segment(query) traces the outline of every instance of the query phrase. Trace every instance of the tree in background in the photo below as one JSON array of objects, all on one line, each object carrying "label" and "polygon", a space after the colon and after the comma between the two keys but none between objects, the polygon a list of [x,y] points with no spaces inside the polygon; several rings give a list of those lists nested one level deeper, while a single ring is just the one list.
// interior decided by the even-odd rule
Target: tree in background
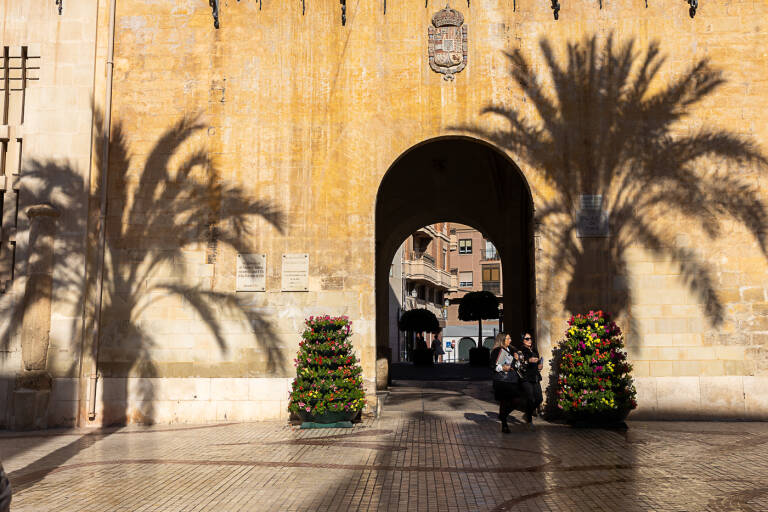
[{"label": "tree in background", "polygon": [[489,350],[482,346],[482,319],[499,319],[498,299],[493,293],[486,291],[476,291],[470,292],[463,296],[459,304],[458,316],[461,321],[478,321],[479,326],[478,337],[478,346],[474,349],[470,349],[470,365],[484,366],[488,364]]}]

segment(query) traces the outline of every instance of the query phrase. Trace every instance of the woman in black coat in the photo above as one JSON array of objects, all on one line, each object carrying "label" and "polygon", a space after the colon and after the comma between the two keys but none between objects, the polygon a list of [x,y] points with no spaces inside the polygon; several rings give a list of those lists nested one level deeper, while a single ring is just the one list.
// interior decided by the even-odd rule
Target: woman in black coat
[{"label": "woman in black coat", "polygon": [[519,393],[519,378],[516,371],[517,355],[510,349],[511,338],[508,334],[501,332],[496,335],[494,347],[491,352],[491,365],[494,371],[493,380],[494,395],[500,404],[499,414],[503,433],[510,433],[507,420],[514,406],[514,399]]},{"label": "woman in black coat", "polygon": [[542,379],[540,372],[543,366],[543,362],[533,344],[533,338],[531,332],[524,332],[521,336],[522,346],[520,354],[524,363],[525,372],[520,384],[522,391],[526,398],[526,409],[524,418],[527,423],[532,423],[532,417],[537,409],[543,401],[542,391],[540,383]]}]

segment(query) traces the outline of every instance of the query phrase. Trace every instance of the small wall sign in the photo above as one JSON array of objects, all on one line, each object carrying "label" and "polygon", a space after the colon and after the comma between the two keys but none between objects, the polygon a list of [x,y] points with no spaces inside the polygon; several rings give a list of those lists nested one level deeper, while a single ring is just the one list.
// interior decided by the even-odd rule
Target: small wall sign
[{"label": "small wall sign", "polygon": [[610,230],[608,218],[606,213],[603,209],[603,199],[602,195],[585,195],[580,195],[580,208],[578,212],[578,236],[584,238],[592,237],[597,238],[610,236]]},{"label": "small wall sign", "polygon": [[265,291],[266,287],[266,254],[244,254],[238,253],[236,260],[236,291]]},{"label": "small wall sign", "polygon": [[308,277],[309,259],[307,253],[282,254],[282,285],[281,287],[282,291],[308,291]]}]

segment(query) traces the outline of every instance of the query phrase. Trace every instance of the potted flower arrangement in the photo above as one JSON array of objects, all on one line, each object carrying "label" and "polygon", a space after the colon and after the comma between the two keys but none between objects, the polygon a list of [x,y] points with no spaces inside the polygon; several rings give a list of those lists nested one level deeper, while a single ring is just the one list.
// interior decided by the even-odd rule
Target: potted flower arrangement
[{"label": "potted flower arrangement", "polygon": [[358,363],[349,339],[351,335],[351,322],[346,316],[336,317],[326,315],[317,317],[312,316],[307,319],[300,343],[298,355],[294,362],[297,369],[297,375],[293,382],[288,409],[306,422],[323,423],[332,423],[351,420],[365,407],[365,394],[362,381],[362,369]]},{"label": "potted flower arrangement", "polygon": [[585,315],[575,315],[569,321],[565,339],[561,343],[559,349],[561,354],[558,372],[557,387],[557,406],[563,413],[566,420],[572,424],[595,424],[618,423],[624,420],[630,411],[636,407],[636,393],[630,373],[632,369],[624,350],[623,337],[620,329],[604,311],[591,311]]}]

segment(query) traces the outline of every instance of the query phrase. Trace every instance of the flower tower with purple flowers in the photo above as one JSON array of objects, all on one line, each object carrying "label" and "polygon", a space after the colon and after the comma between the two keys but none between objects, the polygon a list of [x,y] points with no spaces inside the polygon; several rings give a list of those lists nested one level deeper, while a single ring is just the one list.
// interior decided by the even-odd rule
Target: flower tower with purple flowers
[{"label": "flower tower with purple flowers", "polygon": [[327,424],[351,420],[365,407],[365,395],[362,379],[362,369],[357,360],[350,341],[352,322],[345,316],[333,317],[327,316],[311,317],[306,320],[298,355],[294,362],[297,369],[297,375],[293,382],[289,405],[289,410],[297,415],[305,422]]},{"label": "flower tower with purple flowers", "polygon": [[623,421],[630,410],[636,407],[636,393],[630,373],[632,369],[625,352],[622,333],[619,327],[603,311],[591,311],[586,315],[575,315],[570,320],[565,340],[560,343],[561,354],[557,384],[557,406],[564,413],[565,419],[571,423],[609,423]]}]

